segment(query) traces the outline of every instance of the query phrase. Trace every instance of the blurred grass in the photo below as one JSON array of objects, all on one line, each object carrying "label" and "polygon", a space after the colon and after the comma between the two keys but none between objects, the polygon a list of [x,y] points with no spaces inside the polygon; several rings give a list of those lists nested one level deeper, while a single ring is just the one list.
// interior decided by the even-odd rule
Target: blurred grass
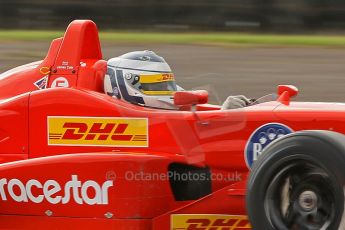
[{"label": "blurred grass", "polygon": [[[345,46],[345,36],[337,35],[281,35],[234,33],[169,33],[147,32],[121,32],[116,31],[112,32],[101,32],[100,35],[102,41],[124,42],[143,43],[161,43],[184,44],[202,44],[225,45],[247,44],[248,45],[290,45],[313,46]],[[47,41],[63,36],[63,31],[36,31],[14,30],[0,30],[0,41]]]}]

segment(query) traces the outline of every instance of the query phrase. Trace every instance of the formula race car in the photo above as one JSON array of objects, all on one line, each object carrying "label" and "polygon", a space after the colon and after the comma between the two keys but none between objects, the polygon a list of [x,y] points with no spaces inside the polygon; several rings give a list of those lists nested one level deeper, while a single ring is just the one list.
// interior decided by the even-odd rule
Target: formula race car
[{"label": "formula race car", "polygon": [[[119,73],[110,66],[121,65],[114,60],[107,62],[103,60],[96,24],[87,20],[77,20],[70,24],[63,38],[54,39],[45,60],[15,68],[0,75],[0,229],[129,229],[136,230],[157,229],[190,230],[271,229],[343,229],[345,169],[345,104],[291,102],[291,98],[298,94],[297,87],[285,85],[278,86],[276,97],[268,96],[251,101],[241,108],[224,109],[220,106],[207,104],[207,91],[188,91],[170,86],[173,75],[157,73],[173,93],[168,97],[173,100],[174,109],[161,109],[122,100],[130,95],[121,93],[112,83]],[[143,81],[137,88],[153,95],[167,92],[156,91],[145,77],[141,76]],[[140,76],[125,73],[123,84],[129,80],[136,88]],[[163,62],[150,54],[140,58],[140,61]],[[138,62],[133,54],[121,57]]]}]

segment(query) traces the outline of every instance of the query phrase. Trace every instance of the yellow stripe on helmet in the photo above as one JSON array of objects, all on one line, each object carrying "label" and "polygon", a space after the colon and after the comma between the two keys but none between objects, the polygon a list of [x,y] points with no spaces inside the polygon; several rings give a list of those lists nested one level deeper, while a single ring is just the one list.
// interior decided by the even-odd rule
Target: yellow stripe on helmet
[{"label": "yellow stripe on helmet", "polygon": [[176,91],[146,91],[142,90],[141,92],[147,95],[171,95]]},{"label": "yellow stripe on helmet", "polygon": [[174,75],[173,73],[161,73],[163,74],[146,75],[140,75],[140,78],[139,82],[142,83],[157,83],[162,82],[173,81],[175,80]]}]

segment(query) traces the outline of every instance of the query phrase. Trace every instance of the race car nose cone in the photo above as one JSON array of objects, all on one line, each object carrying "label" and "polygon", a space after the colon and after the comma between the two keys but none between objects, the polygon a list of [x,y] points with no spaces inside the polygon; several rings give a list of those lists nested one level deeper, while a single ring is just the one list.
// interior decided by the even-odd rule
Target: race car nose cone
[{"label": "race car nose cone", "polygon": [[316,208],[317,206],[318,199],[316,193],[312,191],[305,191],[301,193],[299,197],[299,204],[301,208],[305,211],[310,211]]}]

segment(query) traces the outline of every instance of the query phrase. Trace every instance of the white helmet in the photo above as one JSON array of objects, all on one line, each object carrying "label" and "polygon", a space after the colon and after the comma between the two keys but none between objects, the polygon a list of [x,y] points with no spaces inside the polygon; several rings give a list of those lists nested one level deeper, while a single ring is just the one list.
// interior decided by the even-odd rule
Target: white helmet
[{"label": "white helmet", "polygon": [[109,95],[132,103],[150,107],[166,109],[177,109],[173,102],[173,93],[180,88],[176,85],[174,76],[169,66],[163,58],[150,51],[135,51],[113,58],[108,61],[108,68],[104,83],[105,92]]}]

